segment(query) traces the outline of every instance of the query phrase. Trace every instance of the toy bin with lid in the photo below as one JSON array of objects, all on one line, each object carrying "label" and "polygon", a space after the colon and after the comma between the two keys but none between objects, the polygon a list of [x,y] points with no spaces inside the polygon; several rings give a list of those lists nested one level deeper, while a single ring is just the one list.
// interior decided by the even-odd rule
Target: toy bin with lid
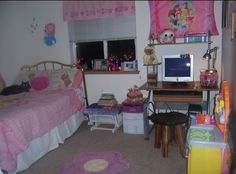
[{"label": "toy bin with lid", "polygon": [[144,134],[144,129],[143,112],[143,106],[142,104],[134,105],[130,105],[124,104],[123,107],[123,132],[129,134]]},{"label": "toy bin with lid", "polygon": [[226,143],[224,143],[222,134],[221,133],[217,127],[213,125],[209,126],[201,125],[202,126],[198,125],[194,126],[191,126],[188,131],[187,138],[187,143],[189,148],[188,163],[188,174],[221,174],[222,172],[222,151],[226,147]]}]

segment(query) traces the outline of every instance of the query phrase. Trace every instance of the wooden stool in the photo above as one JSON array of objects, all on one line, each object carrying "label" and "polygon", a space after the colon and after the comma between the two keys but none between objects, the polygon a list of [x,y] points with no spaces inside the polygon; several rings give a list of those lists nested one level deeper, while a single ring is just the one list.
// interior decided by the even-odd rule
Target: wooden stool
[{"label": "wooden stool", "polygon": [[[167,113],[163,113],[153,114],[150,118],[150,119],[155,125],[155,142],[154,147],[156,148],[160,148],[162,145],[162,151],[163,157],[168,157],[168,149],[169,137],[168,139],[169,133],[170,135],[170,136],[175,138],[175,140],[177,140],[179,148],[181,155],[183,155],[184,147],[184,140],[183,129],[182,125],[188,123],[188,118],[190,118],[186,115],[178,112],[169,112]],[[171,134],[168,132],[171,132],[168,130],[172,127],[174,128]]]}]

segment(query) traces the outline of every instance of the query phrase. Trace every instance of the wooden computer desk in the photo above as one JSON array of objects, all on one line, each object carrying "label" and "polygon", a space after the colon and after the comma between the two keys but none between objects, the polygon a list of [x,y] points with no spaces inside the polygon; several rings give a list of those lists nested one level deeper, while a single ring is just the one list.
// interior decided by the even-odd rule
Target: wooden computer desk
[{"label": "wooden computer desk", "polygon": [[149,128],[148,112],[151,93],[152,93],[153,99],[152,97],[153,102],[171,102],[192,103],[199,103],[199,104],[203,102],[202,98],[202,94],[205,90],[207,93],[207,101],[206,112],[209,113],[210,97],[210,91],[219,91],[218,87],[212,88],[207,88],[201,87],[200,83],[199,81],[191,82],[187,82],[186,85],[173,85],[173,83],[169,82],[165,82],[159,81],[161,82],[153,83],[145,83],[138,89],[148,91],[148,96],[145,101],[144,104],[144,133],[145,139],[149,139],[149,135],[152,129]]}]

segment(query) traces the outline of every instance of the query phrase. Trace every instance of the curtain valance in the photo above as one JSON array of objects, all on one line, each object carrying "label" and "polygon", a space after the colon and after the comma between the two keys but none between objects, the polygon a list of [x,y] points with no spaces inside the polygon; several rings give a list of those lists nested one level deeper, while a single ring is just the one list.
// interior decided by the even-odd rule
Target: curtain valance
[{"label": "curtain valance", "polygon": [[135,14],[135,1],[63,1],[63,17],[64,21],[83,20],[97,19],[114,17],[121,16],[134,16]]}]

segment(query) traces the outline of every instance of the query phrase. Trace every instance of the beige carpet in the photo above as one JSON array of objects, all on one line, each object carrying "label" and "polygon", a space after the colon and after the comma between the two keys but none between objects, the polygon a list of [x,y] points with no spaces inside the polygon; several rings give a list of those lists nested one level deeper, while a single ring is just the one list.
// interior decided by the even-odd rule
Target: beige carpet
[{"label": "beige carpet", "polygon": [[67,139],[64,144],[60,145],[60,147],[52,151],[32,165],[30,168],[20,173],[21,174],[57,174],[58,168],[66,162],[70,160],[73,156],[78,154],[84,151],[120,151],[123,155],[124,159],[128,161],[130,165],[129,170],[124,174],[186,174],[186,164],[187,160],[180,155],[178,147],[173,146],[169,145],[169,158],[163,158],[160,149],[154,149],[154,132],[153,130],[148,141],[144,140],[143,135],[124,134],[122,127],[114,134],[110,131],[96,130],[90,131],[89,127],[85,121],[74,135]]}]

